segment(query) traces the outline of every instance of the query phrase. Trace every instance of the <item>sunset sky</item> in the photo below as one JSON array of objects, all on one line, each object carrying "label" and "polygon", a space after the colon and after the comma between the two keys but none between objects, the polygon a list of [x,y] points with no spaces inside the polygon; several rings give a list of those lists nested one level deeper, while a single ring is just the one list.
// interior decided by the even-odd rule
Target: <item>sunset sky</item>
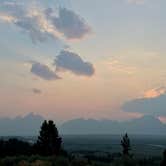
[{"label": "sunset sky", "polygon": [[0,117],[14,117],[19,115],[23,116],[31,112],[39,114],[45,117],[54,119],[58,122],[81,117],[84,118],[109,119],[122,120],[139,117],[143,115],[152,115],[164,119],[166,115],[166,49],[165,45],[166,41],[166,12],[165,8],[166,4],[166,0],[48,0],[0,0],[0,103]]}]

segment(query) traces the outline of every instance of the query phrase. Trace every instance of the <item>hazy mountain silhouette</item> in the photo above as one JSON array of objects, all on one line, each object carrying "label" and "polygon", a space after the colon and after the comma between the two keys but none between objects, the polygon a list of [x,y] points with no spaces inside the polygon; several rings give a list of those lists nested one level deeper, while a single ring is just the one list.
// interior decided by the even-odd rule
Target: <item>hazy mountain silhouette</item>
[{"label": "hazy mountain silhouette", "polygon": [[43,122],[44,118],[42,116],[33,114],[32,112],[24,117],[19,116],[15,118],[11,119],[9,118],[0,118],[0,136],[30,136],[37,135],[42,122]]},{"label": "hazy mountain silhouette", "polygon": [[[81,119],[76,119],[68,121],[64,123],[60,126],[59,127],[60,134],[71,134],[69,135],[76,134],[74,135],[81,134],[121,134],[127,132],[130,134],[142,134],[161,135],[166,134],[166,124],[164,124],[159,120],[156,118],[152,116],[144,116],[144,117],[123,122],[121,122],[110,120],[101,120],[87,119],[89,120]],[[32,112],[24,117],[19,116],[15,118],[12,119],[8,118],[0,118],[0,136],[36,136],[44,119],[42,116],[33,114]]]},{"label": "hazy mountain silhouette", "polygon": [[158,119],[152,116],[146,116],[139,118],[124,122],[121,122],[109,120],[99,120],[87,119],[89,120],[81,119],[77,119],[69,121],[63,124],[60,128],[61,133],[66,134],[119,134],[127,132],[131,134],[140,134],[159,135],[166,135],[166,124],[164,124]]}]

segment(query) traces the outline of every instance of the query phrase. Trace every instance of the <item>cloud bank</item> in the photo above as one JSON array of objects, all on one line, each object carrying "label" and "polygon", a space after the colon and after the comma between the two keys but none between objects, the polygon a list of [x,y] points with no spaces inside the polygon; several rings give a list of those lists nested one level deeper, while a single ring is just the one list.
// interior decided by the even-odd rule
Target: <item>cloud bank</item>
[{"label": "cloud bank", "polygon": [[56,65],[56,69],[57,73],[59,71],[63,72],[64,71],[69,71],[75,74],[76,75],[91,76],[93,75],[95,71],[93,65],[91,63],[83,61],[79,55],[75,53],[63,50],[64,51],[61,51],[59,55],[56,58],[54,62],[54,65]]},{"label": "cloud bank", "polygon": [[126,102],[122,107],[123,110],[129,112],[136,112],[149,115],[160,116],[166,116],[166,90],[162,91],[160,88],[155,91],[156,90],[149,91],[148,96],[147,95],[142,98],[138,99],[136,99]]}]

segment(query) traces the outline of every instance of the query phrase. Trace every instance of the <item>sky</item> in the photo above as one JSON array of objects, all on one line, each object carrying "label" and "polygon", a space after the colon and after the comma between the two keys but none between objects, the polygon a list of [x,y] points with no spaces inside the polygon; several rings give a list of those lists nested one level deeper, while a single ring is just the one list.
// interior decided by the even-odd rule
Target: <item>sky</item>
[{"label": "sky", "polygon": [[101,0],[51,0],[47,1],[43,0],[0,0],[0,83],[0,117],[14,117],[19,115],[23,116],[31,112],[53,119],[60,122],[76,118],[112,119],[121,121],[146,115],[150,115],[158,117],[164,121],[166,116],[166,72],[165,68],[166,64],[166,49],[165,45],[166,33],[166,21],[165,0]]}]

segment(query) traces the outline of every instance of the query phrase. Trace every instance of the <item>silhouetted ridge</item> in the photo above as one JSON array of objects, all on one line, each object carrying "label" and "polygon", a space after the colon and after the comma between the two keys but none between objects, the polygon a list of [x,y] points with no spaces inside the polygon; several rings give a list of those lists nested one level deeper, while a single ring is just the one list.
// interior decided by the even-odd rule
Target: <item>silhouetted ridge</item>
[{"label": "silhouetted ridge", "polygon": [[69,121],[63,124],[60,128],[61,133],[66,134],[119,134],[124,132],[124,131],[129,133],[132,134],[144,134],[161,135],[166,133],[166,125],[162,123],[159,119],[152,116],[143,116],[143,117],[124,122],[121,122],[109,120],[101,120],[87,119],[89,120],[81,119],[77,119]]},{"label": "silhouetted ridge", "polygon": [[18,116],[15,118],[0,118],[0,136],[30,136],[37,135],[38,131],[40,127],[40,125],[44,120],[44,118],[42,116],[34,114],[35,113],[31,113],[23,117],[19,116]]}]

